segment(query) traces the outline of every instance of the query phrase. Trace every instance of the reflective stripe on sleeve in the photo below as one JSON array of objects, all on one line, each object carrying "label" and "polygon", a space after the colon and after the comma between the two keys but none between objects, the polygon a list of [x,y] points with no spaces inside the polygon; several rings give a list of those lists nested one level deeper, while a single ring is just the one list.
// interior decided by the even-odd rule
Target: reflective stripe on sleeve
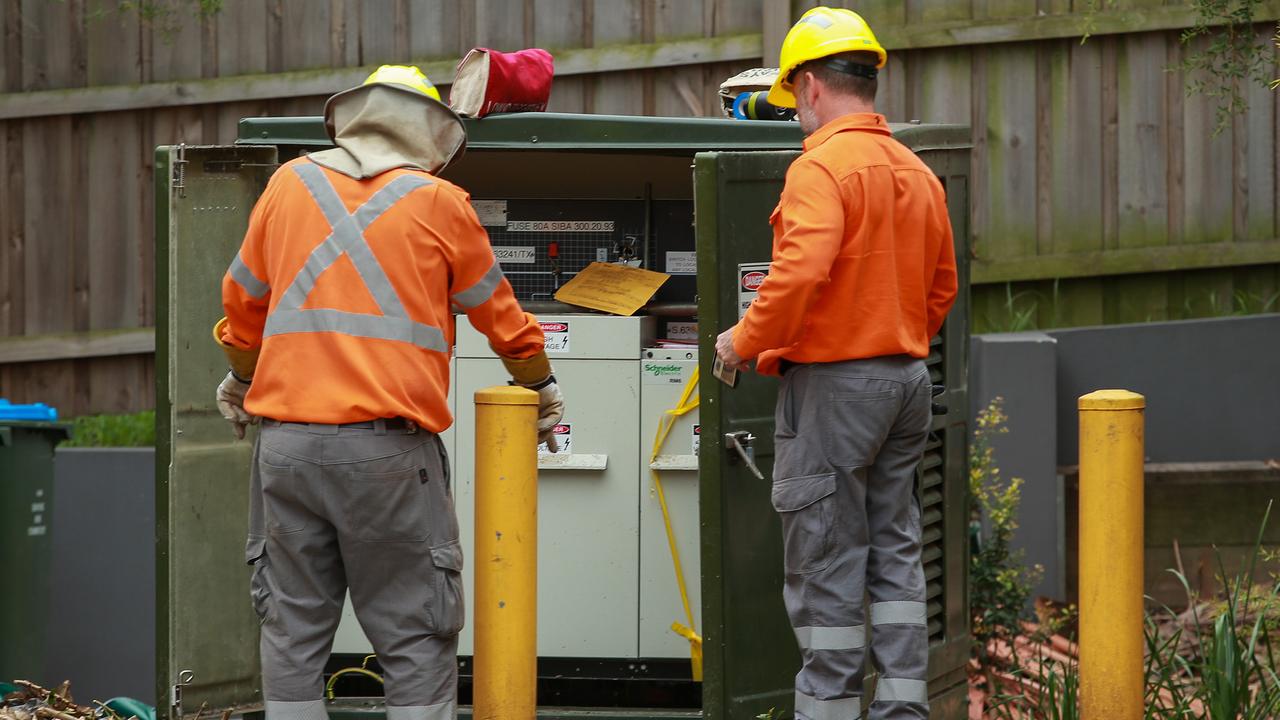
[{"label": "reflective stripe on sleeve", "polygon": [[829,700],[819,700],[803,693],[796,691],[795,696],[795,709],[797,717],[802,717],[808,720],[859,720],[861,713],[861,701],[858,697]]},{"label": "reflective stripe on sleeve", "polygon": [[238,251],[228,270],[229,275],[238,284],[254,299],[259,299],[263,297],[269,292],[270,288],[268,284],[258,279],[243,261]]},{"label": "reflective stripe on sleeve", "polygon": [[880,677],[877,682],[874,702],[906,702],[928,704],[928,689],[927,682],[920,680]]},{"label": "reflective stripe on sleeve", "polygon": [[846,627],[799,627],[794,630],[800,649],[815,650],[851,650],[863,648],[865,644],[865,630],[863,626],[850,626]]},{"label": "reflective stripe on sleeve", "polygon": [[927,619],[927,609],[925,603],[910,601],[890,601],[870,604],[871,625],[875,626],[891,624],[926,625]]},{"label": "reflective stripe on sleeve", "polygon": [[293,333],[316,332],[330,332],[366,338],[390,340],[410,343],[423,349],[445,352],[449,350],[443,332],[438,328],[404,318],[363,314],[330,309],[278,310],[268,317],[263,333],[264,337]]},{"label": "reflective stripe on sleeve", "polygon": [[500,266],[496,260],[480,280],[468,288],[452,296],[452,300],[458,305],[465,309],[475,308],[490,299],[504,276]]}]

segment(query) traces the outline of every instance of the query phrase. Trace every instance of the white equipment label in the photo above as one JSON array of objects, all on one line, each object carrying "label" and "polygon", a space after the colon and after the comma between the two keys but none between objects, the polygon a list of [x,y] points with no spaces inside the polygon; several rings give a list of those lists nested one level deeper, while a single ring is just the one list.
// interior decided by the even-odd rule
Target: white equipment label
[{"label": "white equipment label", "polygon": [[493,250],[497,261],[501,264],[532,264],[536,262],[536,252],[534,247],[528,246],[519,246],[515,247],[494,247]]},{"label": "white equipment label", "polygon": [[506,227],[507,223],[507,200],[472,200],[471,203],[482,226]]},{"label": "white equipment label", "polygon": [[767,276],[770,268],[770,263],[753,263],[739,264],[738,268],[739,282],[738,292],[739,302],[739,320],[744,317],[752,301],[757,297],[759,288]]},{"label": "white equipment label", "polygon": [[[557,425],[553,429],[553,434],[558,446],[558,450],[557,454],[569,454],[572,452],[571,447],[571,424],[567,423],[562,423]],[[538,455],[551,455],[546,443],[540,443],[538,447]]]},{"label": "white equipment label", "polygon": [[568,322],[539,322],[545,337],[544,349],[548,353],[568,353],[570,349],[570,330]]},{"label": "white equipment label", "polygon": [[692,426],[692,454],[695,456],[699,454],[700,442],[700,435],[701,427],[698,423]]},{"label": "white equipment label", "polygon": [[670,275],[696,275],[697,271],[696,256],[696,252],[672,251],[667,251],[665,259],[665,272]]},{"label": "white equipment label", "polygon": [[645,385],[682,385],[685,366],[679,363],[667,361],[643,361],[642,366],[642,374]]},{"label": "white equipment label", "polygon": [[601,220],[593,221],[529,220],[513,220],[507,222],[507,231],[512,232],[590,232],[594,233],[614,231],[614,221],[605,221]]},{"label": "white equipment label", "polygon": [[697,341],[698,324],[691,322],[669,322],[667,325],[667,338],[674,340],[688,340]]}]

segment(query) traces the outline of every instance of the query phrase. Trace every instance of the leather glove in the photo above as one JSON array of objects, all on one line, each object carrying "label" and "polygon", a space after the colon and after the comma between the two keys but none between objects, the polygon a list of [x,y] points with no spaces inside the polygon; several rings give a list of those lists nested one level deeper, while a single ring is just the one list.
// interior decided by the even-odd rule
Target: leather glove
[{"label": "leather glove", "polygon": [[540,386],[530,387],[538,392],[539,398],[537,430],[539,443],[546,442],[549,452],[554,453],[558,452],[559,447],[554,434],[554,428],[562,421],[564,410],[564,400],[554,376],[549,376]]},{"label": "leather glove", "polygon": [[216,397],[216,404],[222,416],[231,423],[238,439],[243,439],[248,425],[258,423],[259,418],[251,415],[244,409],[244,400],[250,386],[249,382],[239,379],[234,372],[229,371],[227,375],[217,388]]},{"label": "leather glove", "polygon": [[520,359],[501,357],[504,365],[513,378],[512,383],[538,392],[539,396],[538,421],[537,426],[539,443],[546,442],[550,452],[555,453],[559,448],[554,436],[554,428],[563,419],[564,401],[545,352],[540,352],[529,358]]}]

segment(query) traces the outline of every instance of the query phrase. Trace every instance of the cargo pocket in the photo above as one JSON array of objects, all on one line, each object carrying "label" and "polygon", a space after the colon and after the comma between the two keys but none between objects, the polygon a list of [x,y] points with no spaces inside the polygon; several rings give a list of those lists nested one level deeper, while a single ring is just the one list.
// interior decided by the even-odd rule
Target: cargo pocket
[{"label": "cargo pocket", "polygon": [[781,519],[784,543],[784,567],[788,574],[810,573],[824,569],[831,564],[834,554],[834,509],[836,481],[834,472],[782,479],[775,482],[772,491],[772,502]]},{"label": "cargo pocket", "polygon": [[265,553],[265,538],[250,537],[246,546],[246,560],[253,568],[250,580],[250,595],[253,607],[261,625],[265,624],[268,619],[273,615],[272,609],[273,589],[268,560]]},{"label": "cargo pocket", "polygon": [[415,465],[406,468],[382,472],[352,472],[347,507],[348,527],[358,540],[365,542],[423,542],[431,537],[430,521],[431,503],[429,499],[425,469]]},{"label": "cargo pocket", "polygon": [[460,543],[456,541],[431,548],[432,563],[436,569],[431,596],[427,608],[431,633],[440,636],[452,636],[458,634],[464,625],[465,615],[465,601],[461,574],[463,567],[463,556]]},{"label": "cargo pocket", "polygon": [[832,393],[823,408],[826,427],[821,431],[824,449],[830,463],[839,467],[865,467],[873,463],[897,418],[900,409],[899,390],[883,389],[860,392],[846,391]]}]

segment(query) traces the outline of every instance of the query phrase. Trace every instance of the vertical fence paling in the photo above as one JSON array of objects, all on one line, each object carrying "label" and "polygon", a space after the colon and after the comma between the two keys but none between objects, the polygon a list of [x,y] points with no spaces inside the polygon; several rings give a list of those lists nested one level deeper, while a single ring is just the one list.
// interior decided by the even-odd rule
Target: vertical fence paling
[{"label": "vertical fence paling", "polygon": [[1124,390],[1101,390],[1079,397],[1080,531],[1079,535],[1080,663],[1081,716],[1086,720],[1139,720],[1143,715],[1144,688],[1143,653],[1143,543],[1144,396]]},{"label": "vertical fence paling", "polygon": [[476,391],[475,549],[472,559],[475,569],[474,717],[478,720],[533,720],[536,710],[537,439],[536,430],[538,394],[520,387],[492,387]]}]

